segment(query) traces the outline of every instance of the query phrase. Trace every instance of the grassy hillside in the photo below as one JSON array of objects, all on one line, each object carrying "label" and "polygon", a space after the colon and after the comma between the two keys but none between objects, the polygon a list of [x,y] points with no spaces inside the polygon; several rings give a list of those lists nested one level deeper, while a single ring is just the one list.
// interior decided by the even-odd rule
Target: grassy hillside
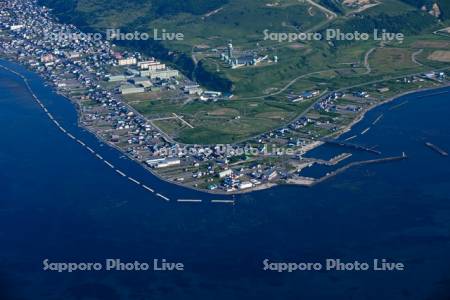
[{"label": "grassy hillside", "polygon": [[[198,80],[208,88],[224,91],[232,91],[239,96],[246,97],[256,94],[264,94],[264,89],[280,89],[294,78],[308,72],[325,69],[335,64],[340,58],[336,56],[337,48],[352,44],[361,50],[369,47],[360,42],[356,43],[336,42],[331,49],[326,42],[286,43],[264,40],[264,31],[277,32],[300,32],[315,31],[327,28],[339,28],[345,32],[371,32],[375,29],[385,29],[392,32],[399,32],[410,35],[429,32],[437,26],[437,19],[420,10],[420,6],[437,0],[382,0],[380,5],[357,14],[346,16],[341,11],[342,7],[340,1],[332,0],[321,0],[317,2],[338,13],[338,17],[334,18],[319,8],[305,1],[290,0],[269,1],[265,0],[129,0],[125,2],[116,0],[41,0],[41,2],[54,8],[56,13],[64,20],[75,23],[84,29],[100,31],[109,28],[119,28],[129,32],[138,31],[152,33],[154,29],[164,29],[170,32],[181,32],[186,37],[181,41],[160,42],[154,41],[138,42],[134,41],[118,42],[119,45],[132,48],[174,64],[187,75]],[[233,70],[218,59],[218,54],[230,40],[239,51],[252,51],[271,57],[279,56],[279,63]],[[360,62],[361,56],[354,56],[351,60]]]},{"label": "grassy hillside", "polygon": [[[326,15],[317,8],[295,0],[284,0],[272,3],[264,0],[253,0],[249,1],[235,0],[204,0],[176,1],[154,0],[141,1],[133,0],[125,2],[114,0],[41,0],[42,3],[54,8],[55,12],[61,19],[78,25],[86,31],[102,31],[108,28],[118,28],[131,32],[137,31],[152,33],[154,29],[164,29],[170,32],[182,32],[186,38],[182,41],[162,42],[149,41],[143,42],[118,42],[119,45],[133,48],[177,65],[186,75],[197,78],[204,85],[210,88],[225,91],[233,89],[230,74],[210,72],[217,69],[217,62],[213,62],[203,53],[199,53],[197,59],[201,62],[197,68],[193,62],[193,56],[192,49],[199,46],[211,49],[224,46],[230,41],[242,50],[250,50],[267,45],[274,44],[274,42],[264,42],[264,29],[273,32],[293,32],[306,31],[312,27],[327,20]],[[285,53],[287,58],[279,68],[285,69],[287,64],[296,63],[292,60],[299,50],[289,48],[277,50],[278,46],[275,42],[274,49],[269,51],[271,55],[275,55],[279,52]],[[299,72],[292,70],[285,75],[293,76]],[[264,73],[265,69],[259,69],[257,73]],[[241,78],[238,73],[234,78]]]},{"label": "grassy hillside", "polygon": [[155,18],[179,14],[180,13],[188,13],[196,15],[200,15],[216,9],[227,3],[230,0],[149,0],[145,1],[135,0],[122,1],[118,0],[97,0],[93,1],[85,0],[41,0],[40,3],[53,8],[59,13],[66,14],[71,11],[76,13],[85,11],[93,12],[96,16],[100,15],[102,11],[106,12],[127,10],[134,7],[136,8],[140,7],[144,9],[145,13]]},{"label": "grassy hillside", "polygon": [[[158,121],[157,125],[172,136],[183,142],[198,143],[234,142],[277,127],[293,119],[314,101],[295,103],[289,100],[290,95],[316,89],[323,92],[440,67],[444,64],[429,57],[436,57],[435,51],[449,49],[445,37],[432,34],[434,30],[444,27],[442,22],[421,9],[422,0],[379,0],[379,4],[362,10],[341,5],[341,1],[331,0],[314,0],[319,4],[336,12],[336,16],[313,3],[297,0],[170,0],[129,0],[125,2],[117,0],[40,0],[55,9],[55,13],[63,20],[76,24],[86,31],[102,31],[108,28],[120,29],[124,32],[140,31],[152,34],[154,29],[184,34],[184,39],[177,41],[138,41],[114,42],[120,46],[151,55],[174,65],[183,72],[209,89],[233,92],[233,101],[220,101],[216,103],[182,102],[169,98],[160,99],[150,95],[126,99],[139,111],[150,118],[169,116],[173,113],[182,114],[187,122],[194,124],[195,130],[166,120]],[[371,33],[375,29],[404,34],[406,40],[402,42],[394,41],[382,43],[373,40],[344,42],[312,41],[281,42],[264,39],[266,30],[275,33],[321,32],[329,28],[351,33],[356,31]],[[220,54],[226,52],[226,45],[232,40],[235,56],[249,53],[267,59],[258,65],[234,68],[219,58]],[[432,0],[441,1],[442,17],[447,16],[445,0]]]},{"label": "grassy hillside", "polygon": [[438,4],[442,14],[441,19],[444,20],[450,20],[450,2],[447,0],[400,0],[415,7],[420,8],[424,6],[428,8],[429,9],[434,3]]},{"label": "grassy hillside", "polygon": [[437,2],[441,10],[442,14],[442,19],[446,21],[449,21],[450,19],[450,1],[446,0],[437,0]]},{"label": "grassy hillside", "polygon": [[435,18],[426,13],[415,10],[416,11],[409,11],[399,15],[390,15],[383,12],[377,15],[360,15],[348,20],[342,20],[337,22],[336,25],[344,31],[346,32],[350,31],[371,32],[375,29],[384,29],[390,32],[399,32],[411,35],[420,33],[432,27],[437,25]]},{"label": "grassy hillside", "polygon": [[343,9],[340,3],[340,1],[336,0],[318,0],[320,1],[316,1],[319,3],[325,7],[326,7],[332,11],[339,14],[342,13],[343,13]]}]

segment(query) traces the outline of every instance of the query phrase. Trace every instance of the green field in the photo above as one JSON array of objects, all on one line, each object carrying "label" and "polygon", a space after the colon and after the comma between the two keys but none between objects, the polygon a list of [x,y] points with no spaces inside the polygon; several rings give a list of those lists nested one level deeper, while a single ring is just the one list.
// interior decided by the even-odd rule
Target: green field
[{"label": "green field", "polygon": [[156,121],[155,124],[162,129],[185,143],[229,143],[238,141],[268,130],[279,127],[281,124],[286,123],[311,105],[311,102],[296,103],[296,104],[285,101],[261,100],[255,100],[251,101],[239,100],[224,101],[215,103],[193,102],[186,104],[182,104],[168,100],[147,100],[133,106],[150,119],[155,119],[167,117],[171,117],[173,113],[183,116],[186,121],[192,125],[194,129],[190,128],[178,120],[174,119],[168,120]]},{"label": "green field", "polygon": [[[156,125],[179,141],[187,143],[229,143],[239,141],[284,125],[300,115],[312,102],[292,103],[287,100],[288,94],[317,89],[323,92],[354,86],[358,87],[368,83],[442,67],[450,64],[429,59],[434,50],[449,50],[450,38],[443,35],[434,35],[434,31],[449,25],[448,6],[442,3],[442,16],[438,18],[420,10],[419,0],[379,0],[380,4],[354,15],[352,9],[343,6],[335,7],[328,1],[316,1],[337,13],[335,17],[330,17],[330,13],[305,1],[293,0],[266,1],[262,0],[196,0],[167,2],[159,0],[121,2],[117,0],[72,0],[64,2],[60,0],[42,0],[53,7],[61,5],[65,8],[57,10],[61,17],[91,29],[119,28],[151,33],[155,29],[184,33],[185,38],[180,41],[127,45],[119,45],[136,48],[148,55],[154,55],[181,69],[185,74],[198,80],[208,88],[224,88],[234,95],[233,100],[211,103],[195,101],[181,102],[168,95],[153,94],[127,97],[127,101],[150,119],[173,117],[173,113],[183,117],[194,129],[177,119],[155,120]],[[312,30],[320,32],[328,28],[338,28],[346,32],[358,31],[370,33],[374,29],[384,29],[405,34],[405,40],[380,43],[379,41],[335,41],[280,42],[264,40],[264,29],[273,32],[303,32]],[[237,52],[253,51],[270,58],[279,57],[278,63],[264,62],[259,65],[233,69],[218,58],[219,54],[231,40]]]}]

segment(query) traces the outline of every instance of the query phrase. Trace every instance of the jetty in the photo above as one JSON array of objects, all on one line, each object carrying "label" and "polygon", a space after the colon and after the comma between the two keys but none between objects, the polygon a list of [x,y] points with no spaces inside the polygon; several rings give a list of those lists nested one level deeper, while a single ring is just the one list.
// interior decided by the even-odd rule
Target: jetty
[{"label": "jetty", "polygon": [[448,153],[441,148],[429,142],[426,142],[425,145],[433,150],[437,152],[443,156],[448,156]]},{"label": "jetty", "polygon": [[381,152],[377,150],[373,149],[376,147],[371,147],[360,145],[355,143],[351,143],[344,141],[325,139],[321,140],[326,143],[340,146],[345,147],[352,148],[358,150],[364,151],[372,153],[379,155],[381,155]]},{"label": "jetty", "polygon": [[313,160],[314,163],[316,163],[329,166],[333,166],[337,164],[346,159],[350,158],[353,155],[350,153],[343,153],[334,157],[327,161],[328,160]]},{"label": "jetty", "polygon": [[408,158],[405,152],[402,152],[402,155],[399,156],[387,157],[379,159],[360,161],[350,163],[345,166],[327,174],[321,178],[317,179],[312,183],[308,186],[312,186],[322,182],[343,172],[353,167],[358,166],[370,164],[382,163],[396,161],[404,160]]}]

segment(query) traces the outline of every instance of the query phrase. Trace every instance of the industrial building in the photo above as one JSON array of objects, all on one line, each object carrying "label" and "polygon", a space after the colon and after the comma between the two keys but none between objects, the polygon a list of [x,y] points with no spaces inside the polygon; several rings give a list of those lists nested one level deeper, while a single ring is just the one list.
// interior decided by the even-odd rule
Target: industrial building
[{"label": "industrial building", "polygon": [[124,95],[130,94],[143,93],[145,92],[145,88],[141,87],[137,87],[133,85],[124,85],[119,88],[120,93]]},{"label": "industrial building", "polygon": [[129,58],[120,59],[119,58],[118,63],[119,66],[134,65],[137,63],[137,59],[133,57],[131,57]]}]

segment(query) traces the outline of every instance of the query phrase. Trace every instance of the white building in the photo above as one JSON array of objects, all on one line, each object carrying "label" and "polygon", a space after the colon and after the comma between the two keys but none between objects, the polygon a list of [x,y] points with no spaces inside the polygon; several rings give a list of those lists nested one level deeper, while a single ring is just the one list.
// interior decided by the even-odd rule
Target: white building
[{"label": "white building", "polygon": [[137,87],[130,85],[124,85],[126,86],[121,86],[119,89],[120,93],[124,95],[130,94],[143,93],[145,92],[145,88],[141,87]]},{"label": "white building", "polygon": [[24,25],[22,24],[18,24],[20,25],[13,25],[9,28],[14,31],[14,30],[18,30],[24,27]]},{"label": "white building", "polygon": [[111,82],[127,81],[127,77],[123,75],[114,75],[112,76],[107,77],[107,80]]},{"label": "white building", "polygon": [[180,159],[166,159],[158,163],[155,167],[156,168],[162,168],[174,166],[182,164]]},{"label": "white building", "polygon": [[218,176],[220,177],[218,178],[223,178],[229,176],[233,174],[233,171],[230,169],[229,169],[219,172]]},{"label": "white building", "polygon": [[201,95],[203,93],[203,89],[198,85],[188,85],[183,88],[184,92],[190,95],[196,95],[194,94]]},{"label": "white building", "polygon": [[239,187],[240,190],[247,189],[253,187],[253,184],[251,182],[247,181],[245,182],[240,183],[238,187]]},{"label": "white building", "polygon": [[166,67],[166,65],[159,62],[158,61],[150,60],[151,61],[146,61],[140,62],[137,64],[140,70],[164,70]]},{"label": "white building", "polygon": [[137,59],[133,57],[128,58],[120,59],[118,61],[118,65],[120,66],[131,65],[135,65],[137,63]]},{"label": "white building", "polygon": [[[152,79],[169,79],[173,77],[177,77],[179,76],[179,72],[176,70],[163,70],[159,71],[150,71],[150,74],[147,76],[150,77]],[[141,73],[142,75],[142,72]]]}]

